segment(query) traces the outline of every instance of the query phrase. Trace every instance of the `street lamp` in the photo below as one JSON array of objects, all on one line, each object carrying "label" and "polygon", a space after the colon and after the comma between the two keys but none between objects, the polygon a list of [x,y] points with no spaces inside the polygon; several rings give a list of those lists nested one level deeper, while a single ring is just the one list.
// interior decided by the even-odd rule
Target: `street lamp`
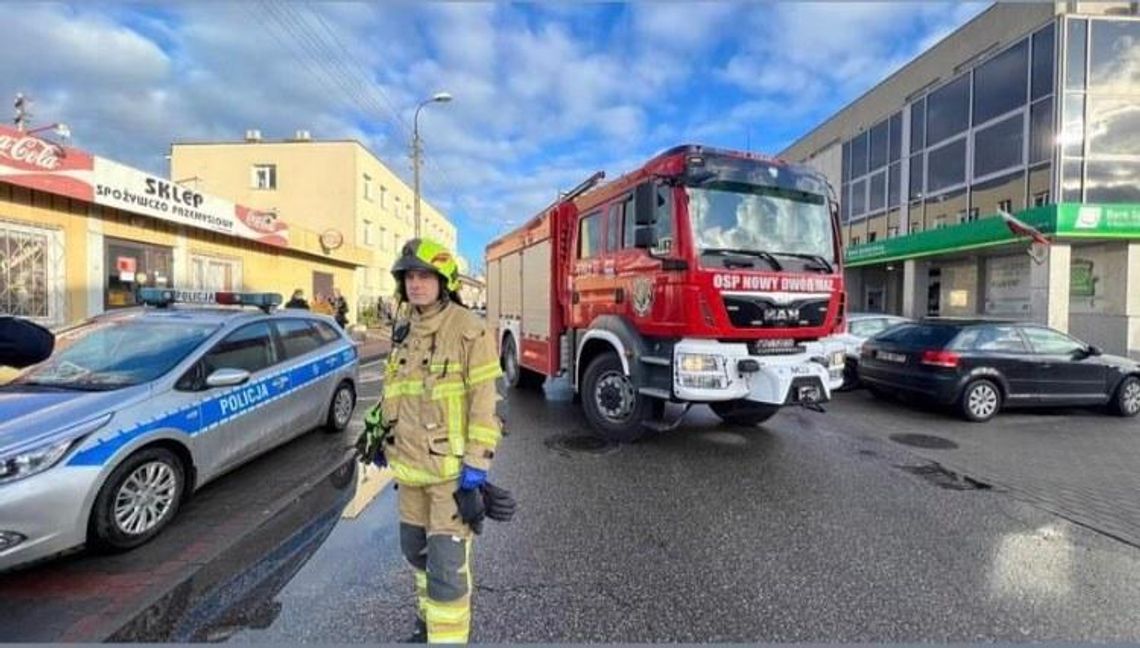
[{"label": "street lamp", "polygon": [[419,103],[414,113],[413,145],[414,197],[414,209],[415,237],[419,239],[421,231],[420,174],[420,159],[422,154],[418,128],[418,119],[420,111],[423,107],[431,103],[444,103],[452,101],[452,94],[445,92],[438,92],[432,97]]},{"label": "street lamp", "polygon": [[26,135],[31,135],[49,130],[54,130],[55,134],[62,139],[66,139],[70,138],[71,134],[69,127],[63,123],[55,123],[26,131]]}]

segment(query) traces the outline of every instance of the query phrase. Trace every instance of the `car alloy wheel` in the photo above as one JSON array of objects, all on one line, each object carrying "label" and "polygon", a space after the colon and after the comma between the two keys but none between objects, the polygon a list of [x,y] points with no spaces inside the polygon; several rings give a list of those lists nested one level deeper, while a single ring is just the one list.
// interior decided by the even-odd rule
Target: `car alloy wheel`
[{"label": "car alloy wheel", "polygon": [[1123,413],[1128,416],[1132,416],[1140,412],[1140,380],[1131,379],[1124,386],[1120,396],[1121,400],[1120,406]]},{"label": "car alloy wheel", "polygon": [[988,383],[982,383],[972,387],[968,394],[968,408],[971,414],[978,419],[986,419],[994,415],[998,406],[999,397],[995,388]]},{"label": "car alloy wheel", "polygon": [[171,511],[177,492],[177,478],[172,467],[162,461],[151,461],[136,468],[117,491],[114,502],[114,520],[119,530],[125,534],[135,536],[147,533],[159,525]]},{"label": "car alloy wheel", "polygon": [[344,427],[348,425],[354,406],[354,398],[351,390],[347,388],[343,388],[337,391],[334,407],[334,416],[335,422],[338,427]]}]

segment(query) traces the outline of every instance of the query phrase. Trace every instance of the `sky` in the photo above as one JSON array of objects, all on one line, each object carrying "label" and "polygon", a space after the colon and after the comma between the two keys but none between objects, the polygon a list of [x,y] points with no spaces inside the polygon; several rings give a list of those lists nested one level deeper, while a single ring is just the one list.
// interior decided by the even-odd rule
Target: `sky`
[{"label": "sky", "polygon": [[423,195],[458,226],[460,253],[479,268],[486,243],[526,220],[597,169],[615,178],[672,145],[689,142],[775,154],[986,8],[990,3],[888,2],[640,2],[636,3],[316,2],[224,2],[213,0],[183,3],[93,2],[58,4],[24,2],[5,5],[5,37],[0,40],[0,97],[22,92],[33,98],[33,125],[62,121],[70,126],[73,146],[164,176],[171,141],[239,140],[248,129],[260,129],[265,139],[282,139],[303,128],[317,139],[358,139],[411,185],[410,142],[414,107],[439,90],[453,94],[452,103],[426,106],[419,119],[424,150]]}]

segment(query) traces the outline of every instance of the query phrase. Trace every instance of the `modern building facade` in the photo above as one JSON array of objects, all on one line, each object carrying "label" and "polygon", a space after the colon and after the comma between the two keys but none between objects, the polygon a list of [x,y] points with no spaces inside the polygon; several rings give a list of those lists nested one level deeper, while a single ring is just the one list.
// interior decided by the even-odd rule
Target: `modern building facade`
[{"label": "modern building facade", "polygon": [[[849,304],[852,310],[885,311],[915,317],[988,315],[1040,321],[1117,353],[1140,357],[1140,17],[1136,2],[997,3],[781,152],[781,157],[810,164],[828,175],[840,198]],[[1009,212],[1045,233],[1052,243],[1031,260],[1028,241],[1005,226],[998,213]]]},{"label": "modern building facade", "polygon": [[135,305],[139,287],[159,287],[208,292],[249,290],[284,293],[314,274],[328,277],[330,283],[345,286],[346,298],[355,299],[351,284],[359,269],[372,261],[369,252],[347,244],[330,253],[321,247],[319,233],[266,213],[76,148],[66,147],[15,129],[0,125],[0,313],[28,318],[54,328],[111,309]]},{"label": "modern building facade", "polygon": [[[283,219],[321,232],[327,244],[351,244],[369,251],[370,263],[358,269],[354,281],[357,308],[376,304],[378,298],[390,299],[396,289],[389,270],[405,241],[414,237],[413,190],[361,144],[355,140],[315,141],[304,130],[286,141],[266,141],[255,131],[248,132],[245,141],[213,143],[175,142],[171,151],[171,176],[187,182],[199,182],[203,189],[258,208],[276,213]],[[457,228],[427,201],[421,202],[421,234],[456,250]],[[315,277],[310,289],[317,295],[332,288]]]}]

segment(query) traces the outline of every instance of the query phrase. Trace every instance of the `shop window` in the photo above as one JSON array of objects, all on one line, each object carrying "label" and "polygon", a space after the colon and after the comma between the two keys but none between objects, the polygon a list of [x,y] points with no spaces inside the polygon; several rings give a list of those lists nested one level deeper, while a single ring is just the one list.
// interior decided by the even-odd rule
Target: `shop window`
[{"label": "shop window", "polygon": [[981,124],[1024,105],[1026,101],[1026,79],[1028,67],[1028,40],[1023,40],[977,67],[974,72],[973,113],[973,124]]},{"label": "shop window", "polygon": [[1135,93],[1140,85],[1140,71],[1135,63],[1140,57],[1140,21],[1130,20],[1093,20],[1091,24],[1091,41],[1088,84],[1091,91],[1127,93]]},{"label": "shop window", "polygon": [[914,153],[921,150],[925,147],[925,97],[915,102],[911,106],[910,119],[910,152]]},{"label": "shop window", "polygon": [[1053,80],[1054,70],[1053,66],[1054,52],[1054,25],[1050,24],[1034,34],[1032,38],[1031,99],[1035,100],[1051,93],[1053,89]]},{"label": "shop window", "polygon": [[927,98],[926,119],[926,140],[928,147],[940,143],[964,131],[969,126],[970,92],[970,78],[967,74],[930,93]]},{"label": "shop window", "polygon": [[584,259],[599,255],[602,251],[602,216],[601,212],[596,212],[585,217],[580,221],[579,242],[579,251],[578,258]]},{"label": "shop window", "polygon": [[252,169],[252,188],[264,190],[273,190],[277,188],[277,180],[276,165],[266,164],[254,165]]},{"label": "shop window", "polygon": [[872,171],[879,169],[887,163],[888,159],[888,122],[884,121],[875,125],[870,131],[870,136],[869,169]]},{"label": "shop window", "polygon": [[1086,82],[1086,57],[1087,35],[1087,19],[1073,19],[1068,21],[1068,31],[1066,47],[1066,77],[1065,88],[1073,90],[1084,90]]},{"label": "shop window", "polygon": [[49,254],[51,239],[49,233],[0,224],[0,313],[35,319],[48,319],[52,317],[49,285]]},{"label": "shop window", "polygon": [[1029,163],[1032,164],[1052,159],[1053,133],[1053,98],[1047,98],[1032,105],[1030,113],[1030,152]]},{"label": "shop window", "polygon": [[1022,164],[1024,128],[1024,114],[1017,114],[1009,118],[975,132],[973,152],[974,160],[974,177],[978,178],[990,175]]},{"label": "shop window", "polygon": [[173,252],[171,248],[129,241],[107,238],[105,242],[105,266],[107,274],[104,305],[108,309],[136,305],[136,291],[142,287],[171,287]]},{"label": "shop window", "polygon": [[965,182],[965,167],[966,139],[962,138],[928,153],[928,192],[932,194]]}]

